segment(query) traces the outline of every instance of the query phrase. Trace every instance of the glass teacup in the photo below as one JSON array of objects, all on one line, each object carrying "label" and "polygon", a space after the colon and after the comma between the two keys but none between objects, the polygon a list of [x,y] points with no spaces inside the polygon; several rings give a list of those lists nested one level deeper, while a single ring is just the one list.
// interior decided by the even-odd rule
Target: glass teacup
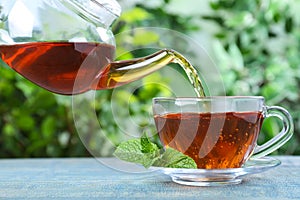
[{"label": "glass teacup", "polygon": [[[250,157],[259,158],[269,154],[279,148],[291,138],[293,130],[293,124],[291,116],[288,111],[281,107],[277,106],[266,106],[264,102],[264,98],[259,96],[248,96],[242,97],[237,96],[233,97],[217,97],[195,98],[153,98],[153,108],[155,124],[161,141],[164,147],[171,147],[178,150],[194,159],[199,169],[211,169],[240,168]],[[277,117],[282,121],[283,127],[280,133],[278,134],[269,141],[262,145],[257,145],[257,141],[264,119],[270,117]]]}]

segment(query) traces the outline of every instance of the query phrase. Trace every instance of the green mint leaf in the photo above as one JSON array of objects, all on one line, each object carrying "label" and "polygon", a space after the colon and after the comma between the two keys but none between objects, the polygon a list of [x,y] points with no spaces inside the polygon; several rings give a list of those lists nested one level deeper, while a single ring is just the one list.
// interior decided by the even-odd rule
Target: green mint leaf
[{"label": "green mint leaf", "polygon": [[158,150],[158,148],[156,144],[152,143],[149,139],[145,133],[141,138],[140,141],[141,139],[141,147],[142,147],[141,151],[144,153],[148,153],[157,152]]},{"label": "green mint leaf", "polygon": [[191,168],[196,169],[197,167],[197,166],[194,160],[188,156],[172,148],[167,148],[165,152],[163,153],[159,159],[155,159],[157,160],[153,163],[153,166],[163,167],[176,168]]},{"label": "green mint leaf", "polygon": [[198,168],[194,160],[188,156],[172,148],[168,148],[164,151],[162,151],[158,148],[156,144],[152,143],[146,135],[145,135],[138,139],[134,139],[123,142],[118,146],[113,155],[122,160],[135,163],[142,164],[145,168],[149,168],[151,166],[163,167],[174,168]]},{"label": "green mint leaf", "polygon": [[[141,139],[132,139],[134,140],[129,140],[122,143],[118,146],[114,153],[114,157],[115,156],[122,160],[129,162],[137,163],[142,164],[145,168],[149,168],[155,161],[159,155],[159,151],[158,147],[154,144],[152,143],[151,147],[146,143],[141,141]],[[144,143],[144,146],[142,146],[142,143]],[[146,149],[149,152],[145,152]]]}]

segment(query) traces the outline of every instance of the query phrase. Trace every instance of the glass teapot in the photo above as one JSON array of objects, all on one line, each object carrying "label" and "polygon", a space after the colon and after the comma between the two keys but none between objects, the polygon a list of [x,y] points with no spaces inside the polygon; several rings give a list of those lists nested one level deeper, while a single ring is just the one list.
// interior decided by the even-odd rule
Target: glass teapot
[{"label": "glass teapot", "polygon": [[120,16],[121,10],[120,5],[114,0],[1,0],[0,5],[0,54],[1,58],[6,64],[17,72],[37,85],[52,92],[65,95],[79,94],[91,90],[96,90],[113,88],[139,79],[157,70],[171,62],[175,62],[174,59],[176,52],[171,50],[161,50],[149,56],[132,60],[120,61],[114,61],[115,47],[115,42],[113,34],[110,28],[113,22]]}]

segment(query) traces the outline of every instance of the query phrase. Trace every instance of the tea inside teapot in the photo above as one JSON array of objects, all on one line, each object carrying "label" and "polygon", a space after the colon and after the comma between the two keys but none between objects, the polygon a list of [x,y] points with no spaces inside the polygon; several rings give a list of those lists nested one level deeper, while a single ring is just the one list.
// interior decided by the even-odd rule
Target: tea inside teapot
[{"label": "tea inside teapot", "polygon": [[[30,43],[27,43],[11,45],[0,45],[1,58],[4,62],[23,76],[38,85],[52,92],[67,95],[80,93],[91,89],[91,83],[99,73],[114,57],[115,47],[108,44],[76,42],[34,42]],[[74,83],[76,79],[80,84],[80,88],[74,89]],[[79,68],[83,65],[90,65],[87,67]],[[89,54],[89,59],[86,59]]]},{"label": "tea inside teapot", "polygon": [[[3,21],[4,27],[0,29],[0,57],[5,63],[21,75],[41,87],[58,94],[69,95],[77,94],[85,92],[89,90],[96,90],[109,89],[129,83],[142,78],[147,75],[171,63],[178,63],[185,71],[198,96],[204,96],[204,91],[196,70],[193,67],[181,54],[172,50],[164,49],[146,57],[131,60],[119,61],[114,61],[115,53],[115,44],[113,35],[110,27],[113,22],[120,14],[120,8],[116,1],[112,0],[22,0],[11,1],[5,0],[2,2],[3,12],[6,16]],[[25,23],[24,18],[30,21]]]}]

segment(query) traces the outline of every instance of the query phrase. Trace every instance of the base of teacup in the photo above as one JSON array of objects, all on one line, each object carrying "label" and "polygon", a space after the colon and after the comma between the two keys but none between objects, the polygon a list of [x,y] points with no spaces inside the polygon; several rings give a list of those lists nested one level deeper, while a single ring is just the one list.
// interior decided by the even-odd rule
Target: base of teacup
[{"label": "base of teacup", "polygon": [[172,177],[172,181],[178,184],[190,186],[198,186],[203,187],[207,186],[207,187],[211,186],[215,187],[216,186],[220,186],[233,185],[240,184],[242,181],[242,179],[238,178],[234,179],[218,178],[212,178],[194,179],[187,179],[176,177]]},{"label": "base of teacup", "polygon": [[171,177],[172,181],[175,183],[188,186],[221,186],[241,184],[243,176],[250,175],[260,173],[271,169],[281,164],[280,160],[273,157],[263,157],[261,158],[251,158],[240,168],[218,169],[194,169],[174,168],[152,167],[149,169],[154,170],[158,170]]}]

